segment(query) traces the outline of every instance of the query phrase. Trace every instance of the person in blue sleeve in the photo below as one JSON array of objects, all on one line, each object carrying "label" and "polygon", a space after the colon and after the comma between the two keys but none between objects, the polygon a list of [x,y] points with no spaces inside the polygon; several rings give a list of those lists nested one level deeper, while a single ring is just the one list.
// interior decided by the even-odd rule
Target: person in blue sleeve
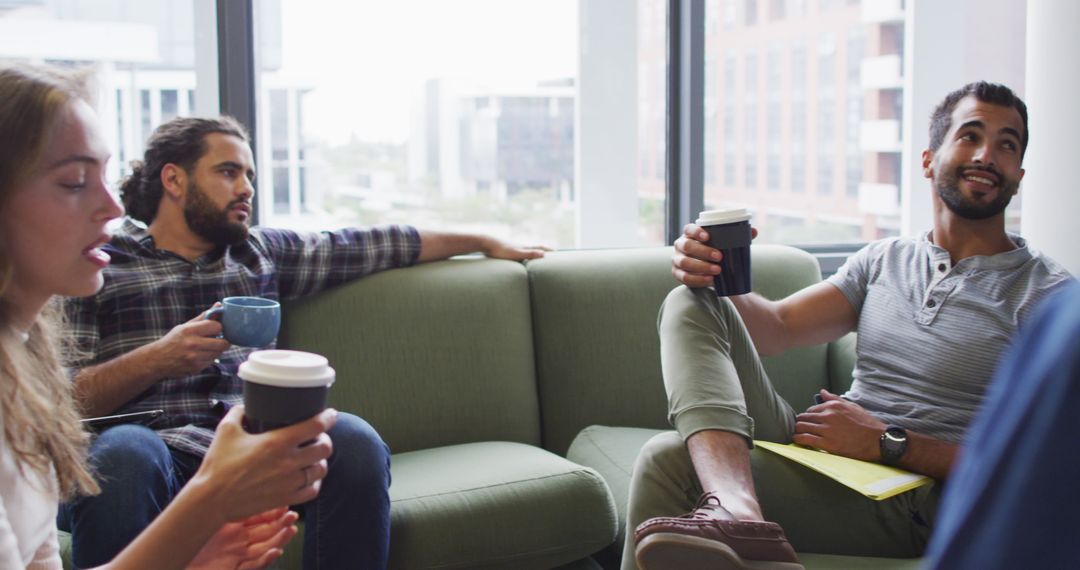
[{"label": "person in blue sleeve", "polygon": [[986,570],[1030,568],[1049,570],[1080,568],[1080,551],[1073,542],[1080,534],[1076,508],[1080,503],[1080,458],[1075,450],[1080,431],[1077,416],[1080,411],[1080,283],[1074,281],[1068,288],[1046,300],[1001,361],[985,403],[973,423],[958,464],[945,491],[939,513],[939,522],[929,545],[926,568],[933,570]]}]

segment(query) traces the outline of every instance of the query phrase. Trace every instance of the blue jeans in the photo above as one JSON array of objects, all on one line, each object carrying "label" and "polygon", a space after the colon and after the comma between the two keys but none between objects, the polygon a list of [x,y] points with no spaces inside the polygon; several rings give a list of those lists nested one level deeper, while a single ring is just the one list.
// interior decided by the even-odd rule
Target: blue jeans
[{"label": "blue jeans", "polygon": [[[81,498],[61,506],[57,526],[72,533],[73,562],[77,568],[98,566],[111,560],[153,521],[197,470],[202,458],[169,447],[148,427],[122,424],[104,431],[91,445],[90,458],[102,487],[101,495]],[[390,458],[388,448],[368,422],[350,414],[340,413],[336,425],[328,432],[335,448],[328,462],[329,470],[317,498],[295,508],[304,520],[304,569],[386,569],[389,544],[389,506]]]}]

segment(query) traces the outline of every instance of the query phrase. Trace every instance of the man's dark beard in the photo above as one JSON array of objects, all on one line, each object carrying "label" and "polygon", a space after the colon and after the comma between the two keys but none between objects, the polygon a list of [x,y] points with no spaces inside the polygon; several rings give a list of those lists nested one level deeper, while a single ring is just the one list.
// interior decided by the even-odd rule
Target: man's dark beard
[{"label": "man's dark beard", "polygon": [[226,246],[241,242],[248,237],[248,226],[241,222],[233,222],[228,219],[229,210],[236,204],[242,202],[238,200],[229,203],[224,209],[218,210],[214,204],[209,198],[192,180],[188,185],[187,199],[184,210],[184,216],[188,225],[193,232],[217,246]]},{"label": "man's dark beard", "polygon": [[959,185],[965,171],[978,170],[966,166],[958,168],[951,173],[940,176],[935,186],[940,198],[953,213],[962,218],[972,220],[980,220],[989,218],[997,215],[1006,209],[1015,193],[1019,183],[1010,181],[995,171],[996,177],[999,181],[998,195],[994,200],[988,203],[978,203],[965,197],[959,190]]}]

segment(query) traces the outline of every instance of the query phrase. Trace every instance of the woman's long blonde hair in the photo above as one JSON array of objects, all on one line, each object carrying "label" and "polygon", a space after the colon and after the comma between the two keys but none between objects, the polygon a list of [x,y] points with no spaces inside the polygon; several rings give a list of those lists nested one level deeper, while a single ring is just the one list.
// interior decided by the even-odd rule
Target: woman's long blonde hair
[{"label": "woman's long blonde hair", "polygon": [[[18,247],[0,239],[0,410],[4,437],[22,472],[28,468],[48,482],[55,467],[59,498],[65,499],[77,494],[96,494],[99,489],[86,464],[87,434],[80,424],[70,381],[61,364],[59,331],[62,313],[58,303],[51,303],[36,320],[26,341],[11,325],[11,302],[5,295],[14,270],[8,248]],[[86,74],[36,66],[0,67],[0,214],[5,210],[14,191],[31,176],[43,153],[53,123],[66,106],[76,100],[91,101]]]}]

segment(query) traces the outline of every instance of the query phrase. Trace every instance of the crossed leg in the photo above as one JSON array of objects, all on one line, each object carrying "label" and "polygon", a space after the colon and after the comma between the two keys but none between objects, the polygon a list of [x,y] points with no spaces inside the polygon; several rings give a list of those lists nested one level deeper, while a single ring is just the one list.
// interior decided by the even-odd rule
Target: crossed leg
[{"label": "crossed leg", "polygon": [[[810,544],[823,545],[829,552],[861,554],[863,546],[853,547],[845,541],[858,536],[860,545],[873,545],[897,556],[917,556],[925,542],[927,510],[936,504],[936,493],[924,492],[876,504],[843,488],[823,477],[760,452],[750,452],[753,438],[788,443],[793,432],[795,412],[772,387],[749,335],[732,304],[709,290],[680,287],[671,292],[662,307],[659,322],[664,380],[669,400],[669,416],[678,433],[661,434],[649,442],[640,454],[632,477],[623,570],[633,570],[640,559],[646,569],[703,566],[726,568],[801,568],[781,526],[763,521],[763,511],[755,487],[755,477],[770,481],[765,508],[803,521],[820,517],[820,523],[798,533]],[[855,527],[834,533],[837,542],[822,528],[835,529],[833,514],[851,518]],[[800,511],[813,504],[809,517]],[[818,508],[817,498],[831,500]],[[670,516],[691,509],[690,513],[681,517]]]}]

